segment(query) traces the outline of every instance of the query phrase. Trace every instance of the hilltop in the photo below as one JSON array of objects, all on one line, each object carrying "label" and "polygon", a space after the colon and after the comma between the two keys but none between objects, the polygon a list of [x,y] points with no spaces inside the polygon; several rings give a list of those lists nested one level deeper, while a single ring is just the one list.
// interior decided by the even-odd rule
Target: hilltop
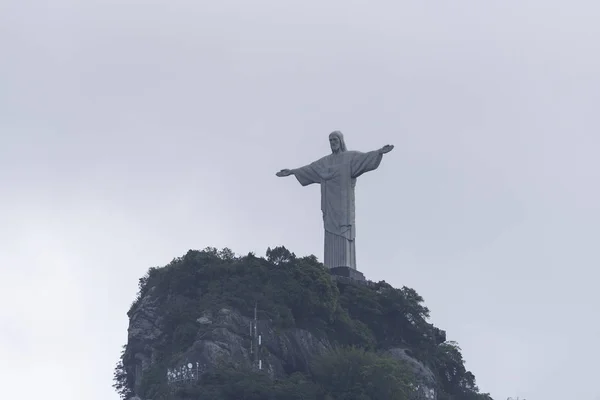
[{"label": "hilltop", "polygon": [[[360,283],[347,279],[335,279],[314,256],[298,257],[282,246],[267,250],[266,258],[254,255],[238,256],[228,249],[207,248],[201,251],[192,250],[163,267],[153,267],[139,280],[139,292],[128,313],[129,319],[128,340],[115,371],[115,387],[123,399],[158,400],[162,399],[261,400],[315,399],[322,400],[396,400],[419,399],[455,400],[491,400],[490,395],[480,393],[473,374],[466,369],[458,344],[446,341],[446,333],[429,322],[429,311],[416,291],[408,287],[395,288],[383,281]],[[260,348],[252,334],[256,306],[257,313],[256,331],[260,336]]]}]

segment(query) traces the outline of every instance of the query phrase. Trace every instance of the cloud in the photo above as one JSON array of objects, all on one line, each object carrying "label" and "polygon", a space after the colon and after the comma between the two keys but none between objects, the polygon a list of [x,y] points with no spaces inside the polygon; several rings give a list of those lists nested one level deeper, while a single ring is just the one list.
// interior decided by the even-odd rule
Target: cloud
[{"label": "cloud", "polygon": [[[517,4],[465,0],[459,4],[370,2],[241,2],[193,3],[178,0],[169,2],[61,1],[46,5],[14,1],[6,3],[0,19],[3,60],[0,68],[0,181],[4,184],[0,202],[0,301],[9,306],[0,309],[0,373],[18,384],[44,370],[44,385],[9,385],[61,399],[117,398],[110,387],[113,368],[126,337],[126,311],[134,297],[138,280],[150,266],[163,265],[190,249],[226,246],[241,254],[283,244],[298,254],[322,254],[322,227],[317,189],[274,177],[276,170],[301,166],[327,153],[327,133],[342,129],[351,149],[368,150],[390,143],[397,145],[378,170],[360,177],[357,187],[357,265],[370,278],[413,287],[424,296],[434,322],[459,342],[481,388],[497,398],[594,398],[592,387],[574,384],[591,374],[597,323],[590,318],[599,299],[595,289],[600,210],[597,106],[599,89],[597,45],[599,8],[590,2],[524,1]],[[90,372],[79,380],[82,365]]]}]

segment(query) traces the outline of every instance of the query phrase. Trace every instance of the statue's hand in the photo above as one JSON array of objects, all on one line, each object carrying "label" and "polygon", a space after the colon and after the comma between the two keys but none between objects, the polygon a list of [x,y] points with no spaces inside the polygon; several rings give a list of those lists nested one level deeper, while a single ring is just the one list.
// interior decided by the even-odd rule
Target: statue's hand
[{"label": "statue's hand", "polygon": [[383,154],[389,153],[389,152],[393,150],[394,146],[392,145],[386,145],[380,149],[380,153]]},{"label": "statue's hand", "polygon": [[283,177],[291,175],[293,172],[291,170],[287,169],[283,169],[275,174],[279,177]]}]

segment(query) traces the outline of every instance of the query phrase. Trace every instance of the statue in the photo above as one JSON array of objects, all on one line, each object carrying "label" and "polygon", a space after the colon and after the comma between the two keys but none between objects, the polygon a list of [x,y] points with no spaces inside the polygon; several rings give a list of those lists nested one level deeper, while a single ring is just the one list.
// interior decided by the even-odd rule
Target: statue
[{"label": "statue", "polygon": [[321,207],[324,223],[324,265],[329,268],[346,267],[356,270],[355,236],[356,232],[355,223],[355,189],[356,179],[364,173],[377,169],[382,159],[383,155],[391,151],[395,146],[387,145],[377,150],[368,152],[348,151],[345,144],[343,134],[339,131],[334,131],[328,136],[332,153],[308,165],[294,169],[284,169],[275,174],[279,177],[294,175],[303,187],[318,182],[321,186]]}]

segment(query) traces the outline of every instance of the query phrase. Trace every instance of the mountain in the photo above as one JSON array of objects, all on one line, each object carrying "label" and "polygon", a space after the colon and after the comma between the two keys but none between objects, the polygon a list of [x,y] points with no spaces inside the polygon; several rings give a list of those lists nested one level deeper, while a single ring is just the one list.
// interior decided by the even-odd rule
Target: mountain
[{"label": "mountain", "polygon": [[123,399],[159,400],[163,399],[260,400],[393,400],[424,399],[447,400],[491,400],[491,396],[479,392],[473,374],[465,369],[460,349],[456,343],[446,341],[446,333],[428,322],[429,311],[415,290],[405,287],[398,289],[384,282],[361,282],[334,276],[313,256],[297,257],[283,246],[267,250],[266,258],[253,255],[237,256],[229,249],[206,248],[202,251],[192,250],[163,267],[151,268],[139,282],[139,292],[129,311],[128,339],[114,373],[114,387]]}]

